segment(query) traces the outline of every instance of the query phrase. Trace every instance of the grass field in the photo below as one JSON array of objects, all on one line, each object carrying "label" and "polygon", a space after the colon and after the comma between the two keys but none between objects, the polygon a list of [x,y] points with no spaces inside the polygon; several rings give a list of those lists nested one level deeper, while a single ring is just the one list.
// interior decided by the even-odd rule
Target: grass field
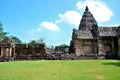
[{"label": "grass field", "polygon": [[120,61],[116,60],[71,60],[73,61],[69,60],[65,61],[56,60],[51,61],[47,60],[40,60],[38,61],[18,61],[4,62],[0,62],[0,80],[120,80]]}]

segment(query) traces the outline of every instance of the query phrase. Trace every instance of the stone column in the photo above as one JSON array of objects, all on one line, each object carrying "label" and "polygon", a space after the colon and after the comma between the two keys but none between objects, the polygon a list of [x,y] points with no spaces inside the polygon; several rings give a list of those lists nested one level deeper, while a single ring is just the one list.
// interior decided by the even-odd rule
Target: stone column
[{"label": "stone column", "polygon": [[98,54],[101,54],[102,53],[101,48],[102,48],[102,44],[100,40],[98,40]]},{"label": "stone column", "polygon": [[3,57],[3,47],[1,47],[1,55],[0,56]]},{"label": "stone column", "polygon": [[13,56],[15,56],[16,55],[15,50],[15,46],[13,49]]},{"label": "stone column", "polygon": [[9,57],[9,50],[10,52],[9,48],[4,48],[5,50],[5,57]]},{"label": "stone column", "polygon": [[112,51],[116,50],[114,48],[114,43],[113,39],[111,43],[112,47]]},{"label": "stone column", "polygon": [[11,46],[9,49],[9,56],[11,59],[12,50]]},{"label": "stone column", "polygon": [[118,59],[120,59],[120,37],[118,37]]},{"label": "stone column", "polygon": [[118,51],[120,54],[120,37],[118,37]]}]

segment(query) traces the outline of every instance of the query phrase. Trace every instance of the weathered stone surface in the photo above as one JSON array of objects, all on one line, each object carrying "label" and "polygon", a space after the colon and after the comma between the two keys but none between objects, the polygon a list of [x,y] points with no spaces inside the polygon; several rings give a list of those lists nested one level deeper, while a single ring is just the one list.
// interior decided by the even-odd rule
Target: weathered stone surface
[{"label": "weathered stone surface", "polygon": [[82,18],[80,22],[79,28],[78,30],[74,29],[73,28],[72,39],[70,46],[70,50],[71,50],[70,52],[74,53],[79,56],[81,55],[92,54],[96,54],[103,55],[105,57],[104,55],[106,55],[110,57],[110,55],[114,56],[115,57],[117,52],[119,51],[120,53],[120,25],[119,27],[113,26],[115,27],[98,27],[97,23],[94,17],[89,10],[87,6],[83,14]]},{"label": "weathered stone surface", "polygon": [[15,45],[11,39],[7,38],[3,40],[0,42],[0,59],[4,61],[5,59],[5,61],[10,60],[12,60],[13,56],[14,58],[15,52]]},{"label": "weathered stone surface", "polygon": [[99,34],[99,36],[117,36],[118,35],[117,31],[118,27],[100,27],[98,28]]},{"label": "weathered stone surface", "polygon": [[85,39],[93,39],[94,38],[92,34],[89,30],[75,30],[74,28],[73,33],[73,37],[71,38],[75,38],[79,39],[77,38],[82,39],[80,38]]},{"label": "weathered stone surface", "polygon": [[[98,26],[96,21],[93,15],[91,14],[91,12],[89,11],[88,7],[86,6],[85,12],[84,13],[81,20],[80,25],[79,25],[79,30],[83,31],[83,32],[87,32],[88,31],[89,34],[92,34],[92,36],[96,38],[98,34]],[[85,31],[84,30],[85,30]],[[85,33],[86,34],[86,33]]]}]

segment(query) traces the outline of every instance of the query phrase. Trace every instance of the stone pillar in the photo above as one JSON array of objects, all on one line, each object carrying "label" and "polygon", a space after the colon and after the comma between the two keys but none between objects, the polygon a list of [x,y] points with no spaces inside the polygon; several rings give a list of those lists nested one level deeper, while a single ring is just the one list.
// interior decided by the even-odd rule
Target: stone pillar
[{"label": "stone pillar", "polygon": [[116,50],[114,48],[114,43],[113,39],[111,43],[112,47],[112,51]]},{"label": "stone pillar", "polygon": [[101,49],[102,51],[102,44],[100,40],[98,40],[98,54],[101,54],[102,53]]},{"label": "stone pillar", "polygon": [[118,37],[118,59],[120,59],[120,37]]},{"label": "stone pillar", "polygon": [[81,53],[81,48],[80,41],[79,40],[75,40],[73,45],[74,47],[74,52],[78,57]]},{"label": "stone pillar", "polygon": [[4,48],[5,50],[5,57],[9,57],[9,50],[10,52],[9,48]]},{"label": "stone pillar", "polygon": [[13,56],[15,56],[16,55],[15,50],[15,46],[13,49]]},{"label": "stone pillar", "polygon": [[11,46],[9,49],[9,56],[11,59],[12,50]]},{"label": "stone pillar", "polygon": [[1,55],[0,56],[3,57],[3,47],[1,47]]},{"label": "stone pillar", "polygon": [[99,39],[98,42],[98,53],[101,54],[106,54],[103,52],[105,52],[103,40]]},{"label": "stone pillar", "polygon": [[118,51],[120,54],[120,38],[118,36]]}]

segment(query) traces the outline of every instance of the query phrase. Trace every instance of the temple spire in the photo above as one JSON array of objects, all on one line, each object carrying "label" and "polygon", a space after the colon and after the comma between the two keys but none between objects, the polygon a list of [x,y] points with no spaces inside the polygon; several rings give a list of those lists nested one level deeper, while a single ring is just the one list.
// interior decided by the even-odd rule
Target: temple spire
[{"label": "temple spire", "polygon": [[89,10],[88,6],[87,5],[85,11],[88,12]]},{"label": "temple spire", "polygon": [[[86,12],[84,12],[81,20],[79,26],[79,30],[87,30],[92,32],[93,36],[97,36],[98,28],[97,22],[96,21],[94,17],[90,11],[89,10],[87,5],[85,11]],[[94,35],[95,34],[97,35]]]},{"label": "temple spire", "polygon": [[80,20],[79,30],[87,30],[85,29],[90,30],[96,27],[97,29],[98,26],[96,21],[94,17],[90,11],[89,12],[88,6],[86,6],[85,11],[83,14],[81,21]]}]

